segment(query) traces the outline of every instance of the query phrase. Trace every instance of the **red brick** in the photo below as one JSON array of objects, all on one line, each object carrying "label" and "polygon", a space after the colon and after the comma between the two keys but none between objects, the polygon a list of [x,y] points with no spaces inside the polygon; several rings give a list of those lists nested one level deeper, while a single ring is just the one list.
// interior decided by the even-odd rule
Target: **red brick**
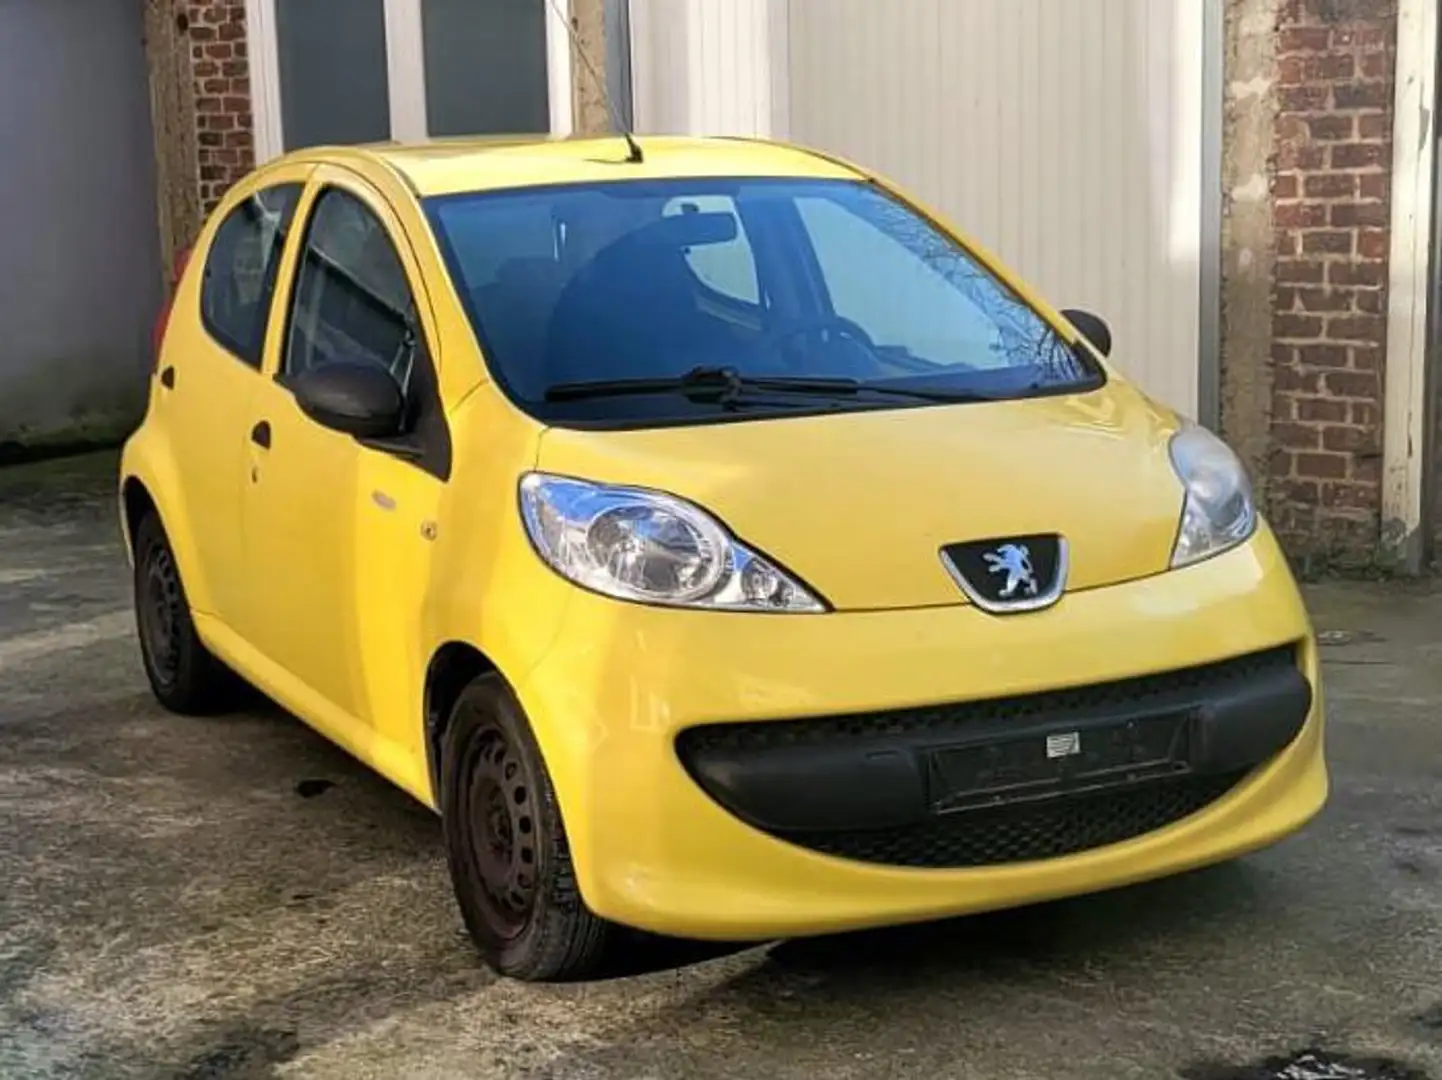
[{"label": "red brick", "polygon": [[1321,479],[1345,477],[1347,472],[1347,459],[1339,454],[1327,453],[1302,453],[1296,455],[1294,467],[1296,474],[1301,477],[1313,477]]},{"label": "red brick", "polygon": [[1368,374],[1350,371],[1328,371],[1323,377],[1323,386],[1328,393],[1341,397],[1371,398],[1377,393],[1376,378]]},{"label": "red brick", "polygon": [[1299,360],[1309,366],[1333,368],[1346,368],[1350,362],[1347,347],[1330,344],[1309,344],[1299,347],[1297,351]]},{"label": "red brick", "polygon": [[1331,284],[1337,286],[1363,286],[1374,287],[1382,285],[1386,280],[1385,268],[1377,262],[1333,262],[1326,265],[1326,280]]},{"label": "red brick", "polygon": [[1284,259],[1280,259],[1276,264],[1276,280],[1281,283],[1320,283],[1324,281],[1327,265],[1319,261]]},{"label": "red brick", "polygon": [[1319,230],[1304,234],[1302,238],[1302,252],[1309,254],[1352,254],[1354,239],[1352,232],[1332,230]]},{"label": "red brick", "polygon": [[1379,405],[1373,402],[1363,401],[1355,401],[1350,403],[1350,420],[1355,425],[1367,428],[1374,428],[1381,424],[1381,411]]},{"label": "red brick", "polygon": [[1360,230],[1357,235],[1357,254],[1365,259],[1385,259],[1388,255],[1390,247],[1390,240],[1389,233],[1384,230]]},{"label": "red brick", "polygon": [[1299,191],[1298,178],[1295,174],[1281,174],[1273,177],[1271,183],[1271,193],[1275,199],[1289,199],[1297,197]]},{"label": "red brick", "polygon": [[1274,423],[1271,428],[1273,437],[1279,445],[1294,450],[1314,450],[1321,448],[1321,429],[1308,425],[1289,423]]},{"label": "red brick", "polygon": [[1279,203],[1274,206],[1273,219],[1275,224],[1282,227],[1297,228],[1312,228],[1328,225],[1328,208],[1326,204],[1311,202],[1294,202],[1292,203]]},{"label": "red brick", "polygon": [[1368,290],[1357,290],[1355,297],[1355,307],[1360,312],[1371,314],[1384,314],[1387,309],[1386,297],[1384,292],[1378,288]]},{"label": "red brick", "polygon": [[1363,55],[1361,59],[1361,72],[1363,76],[1370,78],[1390,78],[1393,73],[1393,67],[1389,56],[1385,53],[1372,53]]},{"label": "red brick", "polygon": [[1353,197],[1357,189],[1357,176],[1349,173],[1321,173],[1306,176],[1304,180],[1304,191],[1308,198],[1332,198]]},{"label": "red brick", "polygon": [[1326,335],[1329,340],[1342,341],[1374,342],[1382,340],[1385,333],[1385,320],[1375,315],[1347,315],[1328,318],[1326,329]]},{"label": "red brick", "polygon": [[1319,168],[1324,165],[1326,152],[1324,147],[1295,144],[1281,146],[1276,153],[1276,168],[1281,169],[1295,169],[1306,170]]},{"label": "red brick", "polygon": [[1386,113],[1367,113],[1358,116],[1357,121],[1358,137],[1363,140],[1374,139],[1385,140],[1390,139],[1392,131],[1392,117]]},{"label": "red brick", "polygon": [[1386,200],[1390,198],[1390,177],[1384,174],[1363,174],[1358,176],[1360,197],[1367,199]]},{"label": "red brick", "polygon": [[1350,115],[1324,114],[1319,116],[1307,118],[1306,122],[1310,137],[1314,140],[1325,141],[1350,140],[1354,137],[1355,123]]},{"label": "red brick", "polygon": [[1304,310],[1314,312],[1333,312],[1350,311],[1353,307],[1351,291],[1345,290],[1336,290],[1324,288],[1310,289],[1297,289],[1298,297]]},{"label": "red brick", "polygon": [[1296,415],[1299,420],[1310,422],[1330,422],[1334,423],[1347,421],[1349,414],[1348,403],[1324,398],[1315,398],[1296,401]]},{"label": "red brick", "polygon": [[1337,86],[1334,91],[1335,106],[1342,109],[1385,108],[1391,103],[1392,91],[1391,85],[1385,81],[1360,82]]},{"label": "red brick", "polygon": [[1278,35],[1277,52],[1282,55],[1301,52],[1322,52],[1327,50],[1331,43],[1330,31],[1325,27],[1287,28]]},{"label": "red brick", "polygon": [[1375,441],[1368,432],[1359,427],[1347,425],[1328,426],[1322,430],[1322,444],[1326,449],[1346,453],[1366,452],[1374,448]]},{"label": "red brick", "polygon": [[1336,509],[1373,509],[1378,501],[1375,487],[1367,484],[1334,482],[1322,484],[1320,503],[1324,507]]},{"label": "red brick", "polygon": [[1366,372],[1380,372],[1383,368],[1385,357],[1384,349],[1379,345],[1354,345],[1349,348],[1350,358],[1350,365],[1353,369]]},{"label": "red brick", "polygon": [[1379,142],[1336,143],[1331,147],[1330,158],[1332,167],[1342,169],[1377,167],[1387,163],[1390,157],[1390,151],[1386,144]]},{"label": "red brick", "polygon": [[1334,227],[1386,227],[1391,223],[1387,206],[1380,202],[1356,202],[1354,203],[1340,203],[1332,205],[1329,212],[1330,224]]},{"label": "red brick", "polygon": [[1289,392],[1311,394],[1319,392],[1321,385],[1320,374],[1313,371],[1304,371],[1294,367],[1279,367],[1273,370],[1273,382],[1274,390],[1283,393]]},{"label": "red brick", "polygon": [[1320,485],[1314,480],[1287,478],[1279,483],[1277,492],[1281,497],[1290,501],[1312,504],[1320,503]]},{"label": "red brick", "polygon": [[1315,339],[1321,336],[1324,321],[1318,316],[1306,315],[1281,314],[1273,317],[1273,330],[1277,337],[1307,340]]},{"label": "red brick", "polygon": [[1322,111],[1330,105],[1331,89],[1326,86],[1286,86],[1278,90],[1278,105],[1283,111],[1300,112]]}]

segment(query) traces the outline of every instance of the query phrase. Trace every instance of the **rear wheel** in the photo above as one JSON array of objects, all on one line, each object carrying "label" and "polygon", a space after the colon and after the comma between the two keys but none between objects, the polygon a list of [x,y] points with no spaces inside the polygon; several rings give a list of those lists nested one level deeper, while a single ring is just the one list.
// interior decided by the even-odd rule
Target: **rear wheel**
[{"label": "rear wheel", "polygon": [[440,799],[448,862],[456,897],[468,932],[486,963],[500,974],[523,981],[556,981],[582,979],[598,973],[617,929],[587,910],[578,889],[554,792],[538,747],[518,703],[499,677],[487,674],[471,682],[459,696],[446,729],[440,774]]},{"label": "rear wheel", "polygon": [[234,677],[205,647],[196,631],[175,557],[157,514],[148,512],[136,527],[134,539],[134,598],[138,635],[146,674],[155,696],[165,708],[184,715],[212,714],[224,704],[236,685]]}]

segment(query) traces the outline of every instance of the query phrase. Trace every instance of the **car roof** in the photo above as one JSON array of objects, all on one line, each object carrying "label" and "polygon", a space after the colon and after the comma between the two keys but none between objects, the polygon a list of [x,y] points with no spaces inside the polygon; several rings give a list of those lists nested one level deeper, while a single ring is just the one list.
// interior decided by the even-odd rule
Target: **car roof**
[{"label": "car roof", "polygon": [[628,163],[626,140],[615,135],[602,137],[560,138],[534,136],[446,138],[410,143],[380,143],[361,146],[313,148],[292,156],[341,163],[358,155],[382,162],[401,174],[420,197],[511,188],[602,181],[728,176],[765,176],[857,179],[859,171],[829,156],[785,144],[763,140],[720,137],[639,136],[636,140],[643,152],[642,163]]}]

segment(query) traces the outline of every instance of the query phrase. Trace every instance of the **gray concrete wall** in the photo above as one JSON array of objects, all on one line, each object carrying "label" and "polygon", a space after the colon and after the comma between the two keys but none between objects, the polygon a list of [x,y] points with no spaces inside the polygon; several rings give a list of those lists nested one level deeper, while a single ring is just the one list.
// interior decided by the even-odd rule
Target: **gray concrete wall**
[{"label": "gray concrete wall", "polygon": [[114,435],[135,422],[143,405],[151,330],[161,293],[153,147],[141,6],[138,0],[0,0],[0,445]]}]

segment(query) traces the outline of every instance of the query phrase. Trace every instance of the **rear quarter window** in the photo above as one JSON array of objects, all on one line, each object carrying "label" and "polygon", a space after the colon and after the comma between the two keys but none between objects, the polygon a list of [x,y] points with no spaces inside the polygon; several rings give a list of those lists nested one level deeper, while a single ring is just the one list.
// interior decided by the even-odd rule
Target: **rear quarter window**
[{"label": "rear quarter window", "polygon": [[252,367],[261,367],[264,337],[272,300],[277,269],[301,190],[300,184],[283,184],[261,189],[232,209],[219,226],[207,256],[202,282],[200,304],[202,322],[209,334],[224,348]]}]

